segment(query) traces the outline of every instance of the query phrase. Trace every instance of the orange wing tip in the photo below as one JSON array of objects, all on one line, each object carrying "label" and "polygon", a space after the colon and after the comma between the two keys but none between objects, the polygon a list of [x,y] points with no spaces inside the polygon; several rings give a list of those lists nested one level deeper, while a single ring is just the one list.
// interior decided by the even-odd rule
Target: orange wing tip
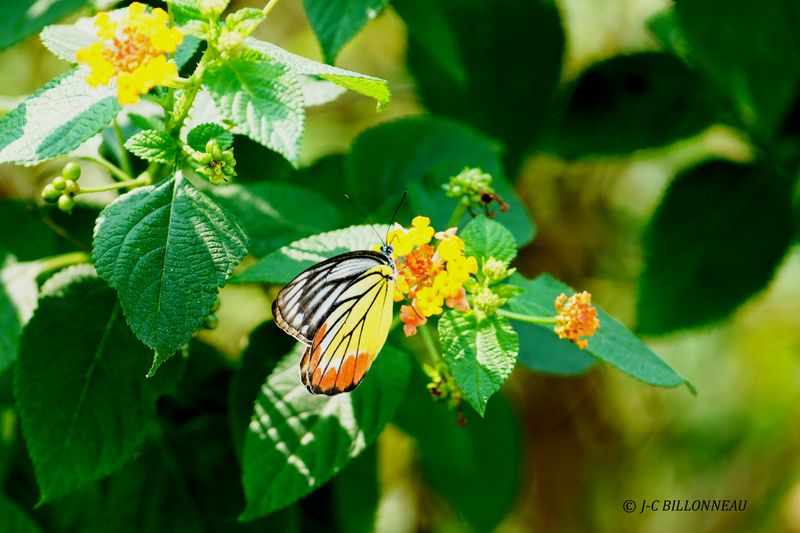
[{"label": "orange wing tip", "polygon": [[[377,354],[361,350],[357,355],[352,353],[347,355],[338,371],[334,368],[328,368],[323,375],[322,369],[317,366],[312,373],[301,367],[301,379],[311,393],[316,394],[334,395],[344,392],[349,392],[353,390],[360,384],[375,358]],[[303,361],[307,360],[304,353]]]}]

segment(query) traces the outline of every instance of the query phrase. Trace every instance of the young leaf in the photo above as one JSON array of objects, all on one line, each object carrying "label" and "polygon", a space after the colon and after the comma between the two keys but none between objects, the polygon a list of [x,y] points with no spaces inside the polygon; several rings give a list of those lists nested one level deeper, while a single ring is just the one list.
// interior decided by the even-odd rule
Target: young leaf
[{"label": "young leaf", "polygon": [[363,225],[336,230],[305,238],[283,247],[268,255],[247,270],[232,279],[233,283],[287,283],[303,270],[323,260],[337,255],[356,250],[370,249],[380,243],[379,235],[385,235],[388,226],[375,226],[378,236],[373,230],[373,226]]},{"label": "young leaf", "polygon": [[251,38],[246,40],[246,47],[250,49],[264,54],[272,60],[285,66],[294,74],[319,78],[332,82],[345,88],[375,99],[378,103],[379,110],[387,106],[392,97],[386,80],[349,71],[336,67],[317,62],[289,52],[271,43]]},{"label": "young leaf", "polygon": [[326,63],[333,63],[340,49],[370,20],[377,16],[388,3],[388,0],[304,0],[305,9],[311,25],[319,40]]},{"label": "young leaf", "polygon": [[646,263],[639,281],[638,321],[637,329],[644,333],[659,334],[702,324],[725,317],[748,298],[768,284],[793,239],[792,201],[789,182],[768,165],[751,166],[719,161],[702,164],[676,177],[667,190],[650,222],[644,241]]},{"label": "young leaf", "polygon": [[149,350],[136,339],[125,324],[113,290],[97,277],[89,265],[67,269],[57,274],[46,284],[38,308],[23,333],[16,370],[15,395],[25,438],[41,493],[40,502],[50,501],[113,472],[132,457],[145,439],[145,421],[152,413],[158,389],[142,376],[148,367]]},{"label": "young leaf", "polygon": [[518,496],[522,466],[522,447],[520,422],[502,394],[496,395],[483,418],[468,415],[468,423],[462,427],[456,425],[456,414],[442,403],[435,403],[428,395],[417,392],[425,390],[426,378],[415,364],[409,393],[404,399],[393,422],[416,441],[423,477],[426,484],[449,502],[453,511],[465,519],[477,531],[494,531],[503,518],[511,511]]},{"label": "young leaf", "polygon": [[172,137],[164,131],[144,130],[129,138],[125,143],[125,148],[135,155],[148,161],[152,161],[164,163],[173,163],[178,153],[178,147]]},{"label": "young leaf", "polygon": [[263,145],[280,153],[296,167],[298,160],[305,119],[302,90],[296,77],[283,65],[267,60],[250,60],[242,58],[225,61],[219,61],[211,65],[203,76],[204,82],[221,113],[236,125],[235,133],[242,133]]},{"label": "young leaf", "polygon": [[196,151],[204,152],[207,142],[212,139],[216,139],[222,149],[228,149],[233,143],[233,134],[221,125],[214,123],[202,123],[190,130],[187,136],[187,144]]},{"label": "young leaf", "polygon": [[88,0],[62,0],[54,2],[36,2],[32,0],[25,0],[17,2],[0,2],[0,51],[14,44],[35,33],[41,28],[58,20],[88,4]]},{"label": "young leaf", "polygon": [[[675,387],[684,383],[690,391],[694,391],[692,384],[656,355],[632,333],[600,307],[596,305],[600,327],[588,341],[588,345],[585,351],[623,372],[648,384],[665,387]],[[525,289],[522,294],[509,301],[508,307],[511,311],[540,317],[551,316],[555,314],[554,300],[562,293],[569,295],[574,293],[573,289],[544,273],[533,280],[527,279],[516,273],[511,279],[512,283]],[[567,344],[571,341],[561,340]]]},{"label": "young leaf", "polygon": [[491,257],[502,261],[507,265],[516,257],[516,245],[513,235],[501,224],[484,216],[478,216],[465,226],[460,235],[465,245],[464,255],[473,256],[479,259],[487,259]]},{"label": "young leaf", "polygon": [[546,147],[570,158],[598,154],[621,154],[665,145],[699,133],[713,123],[715,118],[700,79],[676,57],[666,54],[649,52],[615,57],[591,66],[576,82],[569,104],[547,143]]},{"label": "young leaf", "polygon": [[558,338],[551,329],[537,325],[515,322],[513,326],[519,336],[520,348],[518,360],[520,364],[536,372],[565,376],[570,376],[583,374],[600,362],[586,350],[582,350],[573,343]]},{"label": "young leaf", "polygon": [[[493,176],[492,185],[510,206],[508,212],[496,212],[496,219],[510,230],[519,245],[523,245],[534,239],[535,227],[522,203],[504,176],[499,157],[499,146],[493,141],[467,126],[445,119],[430,117],[415,117],[385,123],[364,132],[355,141],[347,158],[347,187],[356,205],[365,206],[389,220],[405,185],[408,189],[408,200],[401,208],[398,221],[410,220],[414,215],[423,214],[431,217],[433,227],[440,228],[447,224],[456,205],[455,200],[446,196],[442,186],[466,167],[477,167]],[[462,227],[470,218],[465,214],[457,226]],[[364,183],[374,184],[364,188]]]},{"label": "young leaf", "polygon": [[97,221],[93,249],[93,258],[99,274],[118,290],[125,316],[136,336],[157,352],[150,374],[188,340],[200,326],[216,300],[217,292],[246,253],[246,237],[242,229],[226,212],[189,182],[180,172],[160,185],[140,188],[122,196],[104,209]]},{"label": "young leaf", "polygon": [[499,389],[512,372],[516,362],[519,346],[518,336],[506,318],[494,315],[479,320],[475,314],[466,314],[455,311],[447,311],[438,322],[439,335],[444,359],[464,397],[482,417],[488,400]]},{"label": "young leaf", "polygon": [[76,68],[54,79],[25,100],[0,120],[0,163],[32,164],[66,154],[103,129],[117,114],[121,109],[115,97],[115,88],[108,86],[92,88],[86,84],[87,69]]},{"label": "young leaf", "polygon": [[393,416],[404,397],[410,369],[408,355],[386,345],[361,385],[354,392],[330,397],[310,394],[299,380],[297,367],[303,346],[299,345],[297,349],[284,358],[262,386],[245,442],[243,465],[243,483],[248,504],[240,519],[249,521],[290,504],[326,482],[373,442],[385,425]]},{"label": "young leaf", "polygon": [[29,320],[36,306],[38,294],[36,279],[39,269],[35,263],[17,263],[13,255],[0,252],[0,372],[11,365],[17,357],[19,338],[23,327]]},{"label": "young leaf", "polygon": [[206,20],[201,11],[201,0],[166,0],[170,12],[174,18],[176,24],[180,25],[184,25],[194,20],[202,21]]},{"label": "young leaf", "polygon": [[244,228],[249,238],[249,252],[258,257],[263,257],[283,246],[304,237],[332,229],[339,226],[340,214],[337,208],[329,202],[327,198],[309,189],[288,183],[258,182],[252,184],[232,185],[210,189],[212,196],[233,214]]}]

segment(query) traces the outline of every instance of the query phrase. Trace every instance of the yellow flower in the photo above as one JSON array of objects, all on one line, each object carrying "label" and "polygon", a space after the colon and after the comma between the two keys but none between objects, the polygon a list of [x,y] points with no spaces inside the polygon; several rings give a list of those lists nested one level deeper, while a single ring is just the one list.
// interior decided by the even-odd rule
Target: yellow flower
[{"label": "yellow flower", "polygon": [[557,313],[555,331],[559,338],[570,340],[583,350],[588,345],[588,341],[579,337],[591,337],[600,326],[600,322],[597,318],[597,309],[591,305],[591,294],[585,291],[581,293],[575,293],[569,298],[563,293],[558,296],[555,301],[555,306]]},{"label": "yellow flower", "polygon": [[441,271],[434,279],[433,287],[441,293],[446,298],[455,297],[458,293],[462,286],[462,280],[461,280],[445,271]]},{"label": "yellow flower", "polygon": [[442,313],[443,309],[444,297],[432,287],[424,287],[416,292],[415,303],[416,303],[415,307],[426,317]]},{"label": "yellow flower", "polygon": [[471,274],[476,274],[478,270],[477,260],[471,256],[467,257],[459,256],[447,262],[447,271],[450,276],[462,283],[468,279]]},{"label": "yellow flower", "polygon": [[457,258],[463,255],[464,247],[464,243],[462,239],[455,235],[456,228],[452,228],[444,232],[440,232],[435,235],[440,242],[437,250],[444,261],[449,261]]},{"label": "yellow flower", "polygon": [[124,12],[100,13],[94,17],[94,21],[100,41],[93,43],[77,52],[77,61],[90,67],[90,73],[85,80],[91,86],[109,85],[116,76],[118,101],[123,105],[135,103],[155,86],[169,84],[178,77],[177,65],[167,58],[167,54],[173,54],[183,39],[183,34],[179,28],[169,26],[169,15],[158,7],[148,12],[143,4],[134,1]]}]

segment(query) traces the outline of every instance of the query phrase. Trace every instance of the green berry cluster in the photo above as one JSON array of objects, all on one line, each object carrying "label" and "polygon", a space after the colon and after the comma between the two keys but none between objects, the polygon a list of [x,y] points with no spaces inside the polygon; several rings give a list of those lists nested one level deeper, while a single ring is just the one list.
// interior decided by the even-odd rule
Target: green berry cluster
[{"label": "green berry cluster", "polygon": [[198,173],[207,177],[211,183],[217,185],[237,176],[235,169],[236,161],[231,148],[226,149],[222,149],[217,139],[211,139],[206,143],[205,152],[195,152],[193,158],[201,165],[197,170]]},{"label": "green berry cluster", "polygon": [[221,303],[219,296],[217,298],[210,312],[206,316],[202,325],[203,329],[212,330],[216,329],[219,323],[218,317],[216,313],[220,307]]},{"label": "green berry cluster", "polygon": [[466,168],[457,175],[452,177],[443,187],[448,197],[455,198],[474,216],[473,208],[482,209],[489,218],[493,217],[494,213],[489,207],[496,202],[499,206],[501,212],[507,211],[509,206],[495,191],[492,186],[492,176],[477,168]]},{"label": "green berry cluster", "polygon": [[73,162],[69,162],[63,168],[61,174],[53,179],[51,183],[47,184],[42,190],[41,195],[45,202],[57,205],[60,210],[64,212],[70,213],[74,207],[75,203],[74,198],[80,191],[80,187],[77,183],[81,174],[81,170],[80,166]]}]

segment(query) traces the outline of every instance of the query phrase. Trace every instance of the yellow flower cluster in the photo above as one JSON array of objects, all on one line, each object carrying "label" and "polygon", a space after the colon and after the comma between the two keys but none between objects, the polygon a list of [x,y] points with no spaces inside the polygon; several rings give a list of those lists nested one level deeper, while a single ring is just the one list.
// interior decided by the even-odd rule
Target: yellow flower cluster
[{"label": "yellow flower cluster", "polygon": [[568,298],[563,292],[555,299],[555,307],[557,313],[555,331],[559,338],[570,340],[583,350],[588,344],[587,340],[580,337],[591,337],[600,326],[597,316],[597,309],[591,305],[591,294],[585,291],[580,293],[576,293]]},{"label": "yellow flower cluster", "polygon": [[122,105],[136,103],[141,95],[150,91],[154,86],[168,84],[178,77],[177,65],[168,59],[166,54],[173,54],[183,39],[183,34],[179,28],[169,26],[169,16],[163,9],[157,8],[147,11],[143,4],[134,1],[124,12],[107,13],[103,12],[95,16],[94,21],[100,41],[95,42],[77,52],[77,62],[90,66],[91,71],[86,80],[90,86],[108,85],[115,77],[117,84],[117,98]]},{"label": "yellow flower cluster", "polygon": [[[387,242],[393,246],[398,273],[395,302],[408,298],[412,304],[401,306],[401,319],[404,323],[404,330],[407,336],[415,334],[418,326],[426,323],[428,317],[442,313],[444,306],[465,310],[469,309],[463,284],[469,279],[470,275],[477,273],[478,267],[475,257],[464,257],[464,243],[456,234],[456,227],[437,234],[430,224],[430,218],[418,216],[413,219],[411,227],[395,229],[389,232]],[[434,238],[438,241],[435,247],[430,243]]]}]

